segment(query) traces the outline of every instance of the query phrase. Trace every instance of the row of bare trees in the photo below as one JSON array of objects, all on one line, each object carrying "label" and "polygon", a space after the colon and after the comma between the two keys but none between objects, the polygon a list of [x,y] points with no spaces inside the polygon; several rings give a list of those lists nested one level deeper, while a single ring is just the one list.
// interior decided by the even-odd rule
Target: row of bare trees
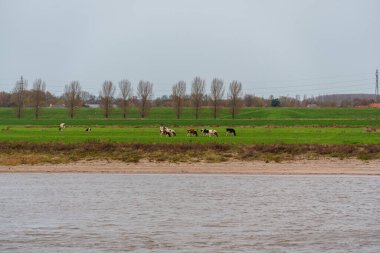
[{"label": "row of bare trees", "polygon": [[[148,81],[139,81],[137,88],[137,98],[139,102],[139,107],[140,115],[143,119],[146,117],[151,106],[151,101],[153,94],[153,84]],[[194,115],[197,120],[200,116],[201,108],[202,108],[206,85],[204,80],[199,77],[195,77],[192,83],[190,96],[194,110]],[[105,81],[102,86],[100,93],[101,105],[103,109],[105,118],[109,117],[113,107],[116,88],[112,81]],[[184,105],[184,101],[186,94],[186,82],[182,80],[173,85],[171,97],[173,108],[178,119],[180,118]],[[225,90],[223,80],[216,78],[212,80],[210,94],[213,106],[213,117],[217,118]],[[228,93],[228,99],[230,103],[231,113],[232,118],[235,118],[241,105],[242,85],[239,81],[232,81],[229,86]],[[124,119],[127,117],[129,104],[133,93],[131,83],[129,80],[125,79],[119,82],[120,97],[121,97],[120,105]]]},{"label": "row of bare trees", "polygon": [[40,117],[42,107],[64,104],[67,107],[70,117],[74,118],[76,109],[87,104],[99,104],[103,108],[104,116],[107,118],[111,115],[112,109],[115,104],[119,106],[123,117],[127,119],[129,108],[133,106],[139,108],[141,117],[146,117],[151,106],[169,106],[173,107],[176,117],[180,119],[184,107],[194,107],[194,117],[199,118],[202,106],[212,107],[212,117],[217,119],[221,107],[230,107],[232,119],[236,117],[240,106],[251,107],[312,107],[316,106],[321,107],[342,107],[365,106],[375,102],[372,94],[341,94],[312,97],[307,97],[305,94],[302,100],[300,95],[293,97],[281,96],[277,98],[271,95],[268,98],[260,97],[250,94],[246,94],[241,98],[242,86],[240,82],[234,81],[229,84],[227,91],[227,99],[225,99],[225,90],[223,80],[216,78],[213,79],[210,86],[210,92],[206,94],[206,86],[205,81],[198,77],[194,78],[191,84],[191,90],[190,94],[186,94],[186,82],[180,81],[173,85],[172,92],[170,96],[165,95],[152,100],[153,92],[153,84],[146,81],[140,81],[138,85],[136,95],[133,95],[132,85],[130,81],[126,79],[120,81],[118,86],[120,93],[119,97],[115,97],[117,87],[110,81],[105,81],[102,86],[98,96],[93,95],[86,91],[82,91],[79,81],[73,81],[64,87],[64,94],[61,96],[56,96],[47,91],[45,82],[41,79],[36,79],[33,83],[32,89],[27,90],[28,82],[21,77],[16,83],[11,93],[0,91],[0,107],[15,107],[16,118],[21,118],[25,106],[33,108],[36,120]]},{"label": "row of bare trees", "polygon": [[[151,82],[142,80],[138,83],[135,98],[133,95],[133,89],[130,81],[126,79],[122,79],[118,84],[119,95],[117,100],[115,96],[117,88],[112,81],[106,80],[102,85],[99,94],[100,107],[103,109],[104,117],[109,118],[116,101],[120,108],[124,118],[127,118],[128,113],[131,103],[139,108],[140,115],[143,119],[148,115],[148,111],[152,105],[153,89],[153,85]],[[223,80],[216,78],[212,80],[209,94],[206,94],[206,81],[196,76],[191,83],[191,92],[190,96],[186,95],[186,81],[179,81],[173,85],[170,99],[177,118],[179,119],[182,113],[186,98],[189,99],[194,110],[194,115],[197,120],[200,116],[201,110],[204,105],[205,96],[208,96],[212,104],[212,117],[217,118],[221,107],[225,91]],[[28,104],[34,108],[35,119],[38,119],[40,115],[42,106],[46,105],[46,97],[48,93],[46,90],[46,83],[41,79],[36,79],[33,84],[32,91],[27,91],[27,81],[22,78],[16,83],[12,94],[17,117],[21,118],[22,113],[27,92],[32,102]],[[71,118],[75,118],[76,109],[83,106],[83,100],[85,97],[94,99],[92,95],[82,90],[79,81],[72,81],[64,87],[64,92],[62,98]],[[229,85],[227,98],[231,109],[232,118],[235,118],[242,103],[242,86],[240,82],[236,81],[232,81]]]},{"label": "row of bare trees", "polygon": [[[24,77],[21,77],[19,81],[16,82],[13,92],[13,101],[16,106],[16,117],[20,119],[22,115],[23,107],[24,109],[25,100],[27,89],[27,81],[22,78]],[[45,94],[46,86],[45,82],[40,79],[38,79],[34,81],[32,91],[31,89],[31,94],[33,103],[32,105],[34,109],[35,118],[37,119],[39,117],[40,113],[40,109],[45,99]]]},{"label": "row of bare trees", "polygon": [[[195,77],[192,82],[191,89],[191,93],[190,97],[194,111],[195,118],[198,119],[200,115],[206,88],[205,81],[199,77]],[[209,96],[212,104],[212,117],[217,118],[225,92],[224,83],[222,79],[214,78],[211,83],[210,92]],[[237,81],[232,81],[229,86],[228,92],[228,96],[229,105],[231,109],[231,114],[232,118],[235,118],[241,105],[242,88],[242,84]],[[183,81],[178,81],[172,88],[172,97],[173,105],[177,118],[179,119],[181,114],[184,103],[184,99],[186,94],[186,83]]]},{"label": "row of bare trees", "polygon": [[[82,90],[80,85],[78,81],[72,81],[70,84],[65,86],[64,98],[71,118],[73,118],[75,113],[75,109],[79,107],[82,103],[81,98]],[[103,84],[100,91],[100,105],[103,110],[105,119],[110,117],[114,104],[115,98],[116,87],[112,81],[106,80]],[[150,106],[150,101],[153,95],[153,84],[147,81],[141,80],[137,87],[137,96],[140,102],[140,116],[143,118],[147,116],[147,113]],[[124,79],[119,82],[119,88],[121,100],[120,105],[122,112],[124,118],[126,118],[128,113],[128,109],[133,93],[131,82],[126,79]]]}]

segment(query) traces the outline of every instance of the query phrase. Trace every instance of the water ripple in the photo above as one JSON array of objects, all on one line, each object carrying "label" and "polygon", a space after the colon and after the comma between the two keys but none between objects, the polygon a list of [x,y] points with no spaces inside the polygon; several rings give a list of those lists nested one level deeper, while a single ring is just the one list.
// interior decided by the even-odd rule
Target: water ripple
[{"label": "water ripple", "polygon": [[0,174],[0,252],[380,252],[380,179],[376,177],[354,176],[265,176],[165,175],[43,174]]}]

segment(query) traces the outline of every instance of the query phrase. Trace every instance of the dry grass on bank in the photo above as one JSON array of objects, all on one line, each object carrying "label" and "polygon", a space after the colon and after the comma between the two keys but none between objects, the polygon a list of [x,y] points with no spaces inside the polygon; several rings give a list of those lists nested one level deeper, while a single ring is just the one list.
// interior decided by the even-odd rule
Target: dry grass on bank
[{"label": "dry grass on bank", "polygon": [[215,163],[229,161],[255,161],[278,162],[286,160],[313,159],[331,157],[340,159],[355,158],[362,160],[380,159],[380,144],[368,145],[331,145],[309,144],[273,144],[251,145],[209,144],[129,144],[105,142],[91,142],[71,144],[51,143],[9,142],[2,142],[0,145],[0,165],[7,165],[32,164],[51,163],[53,164],[74,162],[84,160],[115,160],[130,163],[136,163],[143,159],[153,162],[169,162],[173,163],[184,162],[198,162],[203,161]]}]

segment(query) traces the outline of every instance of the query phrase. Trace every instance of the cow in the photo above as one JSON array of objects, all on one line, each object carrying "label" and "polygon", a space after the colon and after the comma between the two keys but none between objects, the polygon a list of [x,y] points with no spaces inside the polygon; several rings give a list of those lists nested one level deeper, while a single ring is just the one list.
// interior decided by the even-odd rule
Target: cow
[{"label": "cow", "polygon": [[188,129],[187,132],[187,136],[198,136],[198,134],[196,130],[194,129]]},{"label": "cow", "polygon": [[201,133],[202,131],[203,135],[208,135],[210,137],[214,136],[218,137],[218,134],[216,130],[202,129],[201,128]]},{"label": "cow", "polygon": [[65,123],[61,123],[59,126],[59,131],[63,131],[66,127]]},{"label": "cow", "polygon": [[162,137],[164,135],[167,137],[171,137],[171,133],[168,131],[167,132],[167,128],[163,126],[160,126],[160,136]]},{"label": "cow", "polygon": [[175,130],[167,128],[166,129],[172,136],[176,136],[176,134]]},{"label": "cow", "polygon": [[91,132],[93,130],[89,127],[84,130],[87,132]]},{"label": "cow", "polygon": [[218,134],[216,130],[209,130],[209,137],[215,136],[218,137]]},{"label": "cow", "polygon": [[208,135],[209,131],[208,129],[202,129],[200,130],[203,135]]},{"label": "cow", "polygon": [[226,128],[226,136],[229,135],[233,134],[233,136],[236,136],[236,132],[235,129],[231,128]]},{"label": "cow", "polygon": [[161,138],[163,134],[164,135],[168,137],[176,136],[176,134],[175,130],[171,129],[168,128],[164,126],[160,126],[160,134]]}]

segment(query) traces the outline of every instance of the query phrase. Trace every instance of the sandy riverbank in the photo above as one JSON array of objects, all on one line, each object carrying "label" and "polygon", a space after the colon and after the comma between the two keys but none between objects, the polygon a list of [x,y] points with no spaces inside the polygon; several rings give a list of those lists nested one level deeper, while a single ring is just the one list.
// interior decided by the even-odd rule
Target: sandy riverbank
[{"label": "sandy riverbank", "polygon": [[20,173],[24,172],[37,173],[69,173],[125,173],[160,174],[176,173],[209,174],[252,174],[263,175],[268,174],[279,175],[277,174],[290,175],[304,174],[317,175],[380,175],[380,160],[367,161],[363,161],[355,159],[347,159],[343,160],[335,159],[320,159],[318,160],[304,160],[286,161],[279,163],[272,162],[268,163],[261,161],[246,162],[236,161],[216,163],[196,162],[198,163],[177,163],[140,161],[139,163],[125,163],[117,161],[83,161],[66,164],[19,165],[15,166],[0,166],[0,173]]}]

